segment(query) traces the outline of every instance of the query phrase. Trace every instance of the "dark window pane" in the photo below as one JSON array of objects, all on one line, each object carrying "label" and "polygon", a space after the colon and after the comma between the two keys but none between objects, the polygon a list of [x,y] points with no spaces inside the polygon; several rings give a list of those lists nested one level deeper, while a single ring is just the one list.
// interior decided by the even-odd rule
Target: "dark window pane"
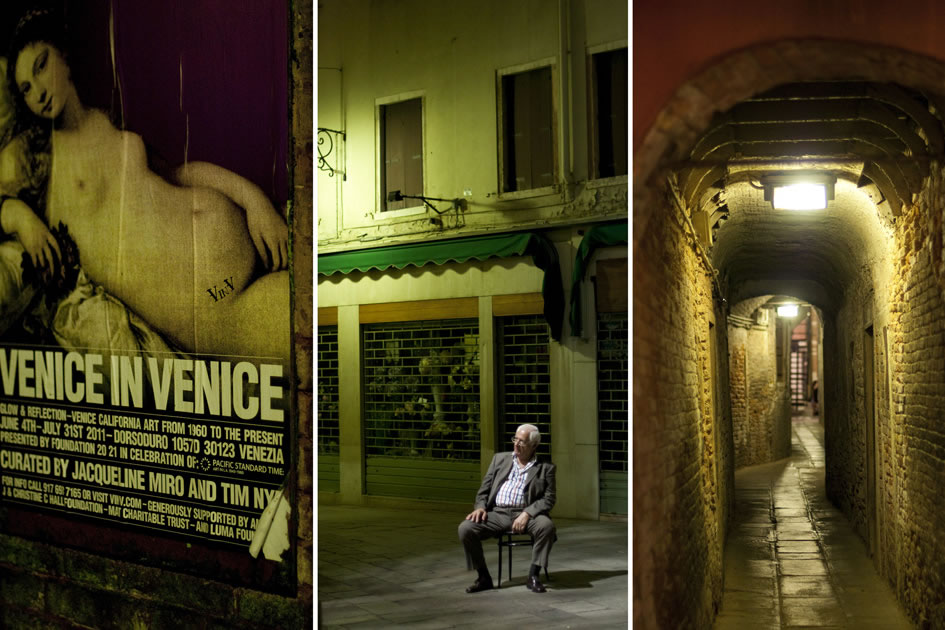
[{"label": "dark window pane", "polygon": [[502,77],[503,144],[503,192],[518,191],[554,185],[554,135],[552,105],[552,76],[550,66],[533,70]]},{"label": "dark window pane", "polygon": [[423,195],[422,108],[422,100],[418,98],[380,107],[381,132],[381,150],[384,160],[382,168],[382,190],[384,195],[381,206],[386,210],[394,210],[417,205],[413,200],[387,201],[390,192],[399,190],[403,195]]},{"label": "dark window pane", "polygon": [[592,168],[592,178],[611,177],[628,174],[628,52],[625,48],[596,54],[592,58],[593,119],[592,124],[594,132],[593,142],[596,149],[592,157],[595,163]]}]

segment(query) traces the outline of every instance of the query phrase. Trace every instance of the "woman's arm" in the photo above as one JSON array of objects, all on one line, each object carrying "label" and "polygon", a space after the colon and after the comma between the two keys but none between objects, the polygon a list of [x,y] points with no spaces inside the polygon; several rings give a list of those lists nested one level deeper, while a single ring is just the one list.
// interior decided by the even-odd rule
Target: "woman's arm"
[{"label": "woman's arm", "polygon": [[190,162],[176,169],[173,174],[173,180],[180,185],[208,187],[219,191],[245,210],[247,223],[251,237],[264,263],[272,270],[287,268],[288,258],[288,232],[286,222],[277,212],[269,200],[260,188],[245,178],[225,168],[206,162]]},{"label": "woman's arm", "polygon": [[0,226],[4,233],[15,235],[32,260],[36,269],[44,269],[47,274],[54,272],[60,267],[61,253],[57,242],[45,224],[33,211],[28,205],[18,198],[3,195],[0,199]]}]

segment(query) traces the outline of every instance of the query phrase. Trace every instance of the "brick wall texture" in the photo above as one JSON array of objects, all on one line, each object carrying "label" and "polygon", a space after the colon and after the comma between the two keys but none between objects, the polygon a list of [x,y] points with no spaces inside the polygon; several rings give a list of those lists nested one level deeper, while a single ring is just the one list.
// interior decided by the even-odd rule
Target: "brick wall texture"
[{"label": "brick wall texture", "polygon": [[[942,231],[945,214],[945,179],[941,167],[936,166],[916,204],[898,219],[890,245],[889,282],[876,282],[884,276],[883,262],[874,262],[869,274],[848,289],[846,303],[833,322],[825,321],[824,369],[828,495],[851,519],[865,542],[875,537],[877,567],[919,628],[945,628],[945,539],[940,532],[945,519],[945,503],[941,499],[945,484],[945,327],[945,307],[942,262]],[[872,323],[875,443],[871,444],[867,426],[865,357],[868,326]],[[876,500],[870,502],[868,478],[875,460]]]},{"label": "brick wall texture", "polygon": [[768,324],[747,327],[728,324],[729,364],[734,452],[734,464],[736,468],[770,462],[790,455],[791,418],[790,393],[786,376],[788,370],[783,365],[781,380],[777,378],[776,328],[779,324],[773,311],[769,311]]},{"label": "brick wall texture", "polygon": [[[728,406],[713,387],[709,322],[714,313],[711,278],[693,246],[692,236],[669,202],[655,193],[648,203],[663,204],[643,231],[634,233],[634,383],[633,392],[634,424],[633,494],[634,628],[709,627],[720,600],[722,584],[721,559],[724,525],[731,499],[731,450],[715,444],[730,443],[730,413],[718,410]],[[712,329],[717,338],[715,374],[728,374],[724,326]],[[716,313],[715,321],[725,322],[724,314]]]}]

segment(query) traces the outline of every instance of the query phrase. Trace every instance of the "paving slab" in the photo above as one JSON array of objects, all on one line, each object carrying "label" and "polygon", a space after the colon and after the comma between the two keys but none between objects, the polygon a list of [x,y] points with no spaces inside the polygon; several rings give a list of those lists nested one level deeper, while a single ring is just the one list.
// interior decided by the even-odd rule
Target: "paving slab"
[{"label": "paving slab", "polygon": [[[628,534],[626,521],[588,521],[554,517],[559,537],[551,552],[546,593],[534,594],[524,586],[529,557],[528,549],[513,550],[513,576],[510,581],[504,565],[502,588],[469,595],[464,590],[475,578],[475,572],[467,571],[456,529],[469,510],[462,506],[453,512],[441,510],[404,510],[356,506],[320,505],[317,514],[317,588],[321,628],[458,628],[480,626],[486,618],[493,627],[592,628],[627,627],[629,619]],[[496,541],[487,540],[482,544],[494,582],[498,578],[498,563]]]},{"label": "paving slab", "polygon": [[[789,458],[770,464],[739,469],[735,475],[735,509],[724,557],[724,590],[722,603],[714,626],[715,630],[786,628],[850,629],[871,628],[897,630],[915,627],[902,610],[888,586],[877,574],[865,546],[844,515],[826,499],[824,477],[823,427],[815,417],[795,417],[792,424],[792,452]],[[765,517],[774,517],[770,526],[765,525]]]}]

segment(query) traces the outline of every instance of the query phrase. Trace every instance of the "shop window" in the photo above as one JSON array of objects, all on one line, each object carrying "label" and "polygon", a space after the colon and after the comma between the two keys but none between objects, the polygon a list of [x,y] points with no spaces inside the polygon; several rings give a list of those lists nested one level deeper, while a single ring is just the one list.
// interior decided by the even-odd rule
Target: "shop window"
[{"label": "shop window", "polygon": [[500,76],[500,169],[501,192],[505,193],[550,187],[555,184],[555,156],[552,75],[552,67],[546,66],[530,70]]},{"label": "shop window", "polygon": [[596,179],[627,175],[628,171],[628,53],[626,48],[591,54],[589,73],[590,81],[589,106],[590,124],[590,179]]},{"label": "shop window", "polygon": [[497,317],[497,339],[499,343],[498,372],[499,430],[497,451],[507,451],[512,449],[511,441],[518,427],[523,424],[532,424],[538,427],[543,437],[537,453],[546,461],[551,461],[550,354],[550,330],[542,315]]},{"label": "shop window", "polygon": [[398,190],[402,195],[423,196],[423,121],[422,98],[415,98],[394,103],[380,105],[378,114],[381,164],[380,163],[381,181],[380,188],[382,193],[381,208],[385,211],[402,209],[420,203],[410,199],[391,200],[391,193]]}]

